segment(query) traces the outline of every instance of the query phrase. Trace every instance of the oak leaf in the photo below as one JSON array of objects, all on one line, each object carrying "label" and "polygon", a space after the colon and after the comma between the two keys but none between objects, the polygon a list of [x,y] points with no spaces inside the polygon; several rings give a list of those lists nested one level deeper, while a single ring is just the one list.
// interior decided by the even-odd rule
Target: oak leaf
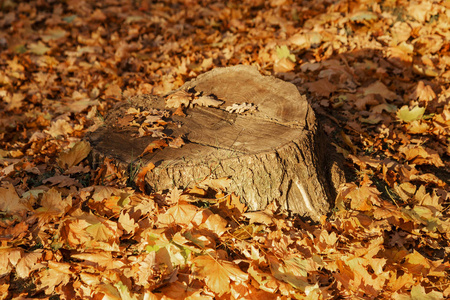
[{"label": "oak leaf", "polygon": [[188,107],[192,99],[192,94],[186,91],[182,90],[180,90],[170,95],[166,98],[165,103],[166,108],[177,108],[183,105],[185,106],[183,107]]},{"label": "oak leaf", "polygon": [[192,102],[192,104],[195,104],[206,107],[218,107],[225,101],[215,99],[214,97],[206,95],[202,95],[197,98],[195,98]]}]

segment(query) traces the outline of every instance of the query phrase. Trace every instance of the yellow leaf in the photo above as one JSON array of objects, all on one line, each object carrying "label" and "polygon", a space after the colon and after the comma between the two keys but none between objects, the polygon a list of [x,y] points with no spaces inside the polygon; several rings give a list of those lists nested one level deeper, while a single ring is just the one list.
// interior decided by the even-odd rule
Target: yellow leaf
[{"label": "yellow leaf", "polygon": [[424,114],[425,110],[425,107],[420,107],[416,106],[410,110],[408,106],[404,106],[398,110],[397,113],[397,118],[405,122],[410,122],[418,120],[420,120]]}]

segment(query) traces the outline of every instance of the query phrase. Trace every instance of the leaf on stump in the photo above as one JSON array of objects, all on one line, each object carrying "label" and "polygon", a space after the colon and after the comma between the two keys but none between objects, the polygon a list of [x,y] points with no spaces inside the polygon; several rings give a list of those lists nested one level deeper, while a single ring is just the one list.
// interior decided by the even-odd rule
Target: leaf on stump
[{"label": "leaf on stump", "polygon": [[148,153],[152,153],[154,150],[163,148],[167,146],[168,146],[165,140],[163,139],[159,139],[161,140],[156,140],[147,145],[147,146],[144,150],[139,156],[139,157],[143,157],[144,155]]}]

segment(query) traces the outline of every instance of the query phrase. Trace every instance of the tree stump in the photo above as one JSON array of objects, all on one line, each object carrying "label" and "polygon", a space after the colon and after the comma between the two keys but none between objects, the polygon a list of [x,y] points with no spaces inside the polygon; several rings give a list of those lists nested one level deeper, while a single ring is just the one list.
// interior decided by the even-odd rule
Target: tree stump
[{"label": "tree stump", "polygon": [[[262,76],[255,67],[239,65],[234,67],[218,68],[197,77],[169,95],[166,99],[151,95],[136,96],[113,110],[106,119],[104,126],[89,136],[95,158],[113,157],[124,169],[139,161],[142,165],[152,162],[156,167],[146,175],[146,181],[153,190],[163,190],[175,187],[185,188],[208,177],[217,178],[230,177],[232,182],[227,191],[237,193],[251,210],[262,210],[276,198],[288,210],[318,220],[321,215],[328,213],[338,185],[343,182],[343,177],[333,157],[330,145],[319,127],[313,111],[304,96],[300,94],[294,85],[270,76]],[[167,123],[162,131],[156,131],[156,136],[137,137],[139,126],[122,126],[133,118],[127,115],[131,108],[141,112],[149,111],[161,116]],[[158,147],[139,157],[150,143],[160,140],[162,135],[174,137],[183,136],[185,143],[181,148]],[[165,108],[167,99],[175,100],[181,95],[185,116],[173,114],[177,108]],[[214,102],[216,107],[200,106],[205,99]]]}]

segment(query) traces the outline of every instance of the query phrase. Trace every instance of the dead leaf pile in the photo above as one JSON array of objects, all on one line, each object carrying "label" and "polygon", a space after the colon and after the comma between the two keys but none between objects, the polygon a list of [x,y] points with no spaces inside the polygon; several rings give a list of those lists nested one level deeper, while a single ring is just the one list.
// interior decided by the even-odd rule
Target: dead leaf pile
[{"label": "dead leaf pile", "polygon": [[[178,0],[170,1],[23,1],[7,0],[0,3],[0,299],[387,299],[442,299],[450,297],[450,220],[450,145],[450,7],[448,1],[308,1],[275,0],[213,1]],[[349,177],[336,199],[334,212],[316,224],[284,212],[275,201],[264,211],[248,213],[236,195],[224,193],[230,178],[208,178],[187,189],[145,194],[145,174],[155,167],[149,164],[136,172],[135,183],[108,158],[95,168],[89,162],[90,146],[82,137],[102,126],[108,109],[136,94],[166,95],[166,108],[180,108],[173,113],[183,117],[183,109],[193,105],[218,107],[223,103],[214,97],[182,91],[169,93],[209,69],[238,64],[256,65],[263,74],[271,74],[296,85],[307,96],[337,150],[345,156]],[[135,128],[136,138],[150,136],[155,139],[142,155],[166,147],[182,147],[183,138],[166,136],[163,130],[171,119],[165,110],[145,111],[134,109],[117,120],[118,126]],[[255,108],[248,105],[229,108],[236,113],[245,113]]]}]

